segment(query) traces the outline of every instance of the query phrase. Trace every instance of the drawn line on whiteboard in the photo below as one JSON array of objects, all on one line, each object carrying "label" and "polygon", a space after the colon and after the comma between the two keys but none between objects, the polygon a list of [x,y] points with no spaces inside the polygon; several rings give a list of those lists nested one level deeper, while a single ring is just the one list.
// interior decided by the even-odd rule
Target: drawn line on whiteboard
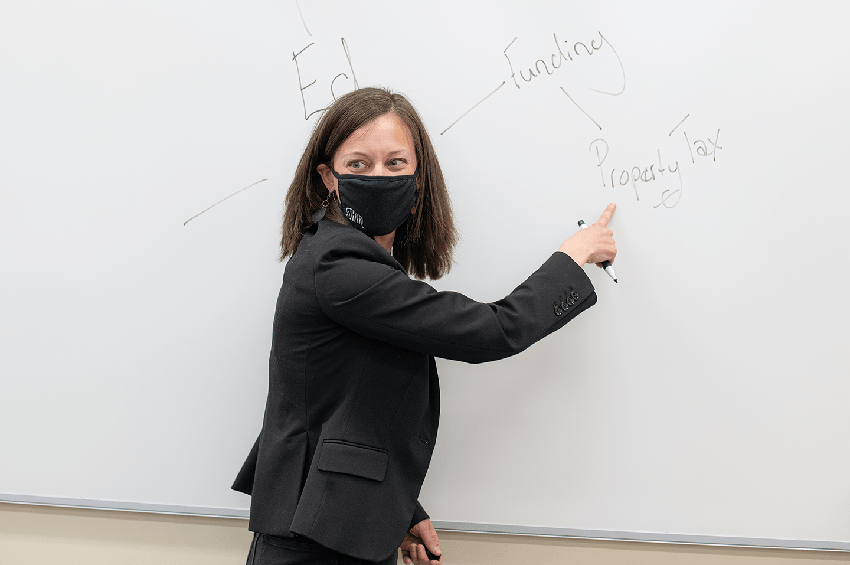
[{"label": "drawn line on whiteboard", "polygon": [[341,38],[341,42],[350,68],[351,69],[354,85],[355,90],[360,88],[359,87],[354,71],[348,46],[344,38]]},{"label": "drawn line on whiteboard", "polygon": [[303,24],[305,29],[310,37],[312,37],[312,35],[306,25],[300,6],[298,2],[298,0],[295,0],[296,5]]},{"label": "drawn line on whiteboard", "polygon": [[[618,61],[621,71],[623,82],[623,86],[619,92],[607,92],[591,88],[589,89],[597,93],[604,94],[614,96],[618,96],[622,94],[625,90],[626,86],[626,77],[624,68],[621,60],[618,54],[611,43],[599,32],[600,38],[610,46]],[[593,42],[591,42],[591,47],[593,47]]]},{"label": "drawn line on whiteboard", "polygon": [[688,114],[673,128],[668,136],[668,137],[673,135],[671,134],[674,133],[677,128],[689,117],[689,114]]},{"label": "drawn line on whiteboard", "polygon": [[689,140],[685,131],[683,131],[684,136],[686,140],[686,143],[689,149],[690,156],[693,164],[695,163],[692,150],[691,149],[691,145]]},{"label": "drawn line on whiteboard", "polygon": [[585,110],[580,107],[566,91],[563,87],[560,87],[564,93],[576,107],[580,110],[602,131],[602,128]]},{"label": "drawn line on whiteboard", "polygon": [[439,134],[442,135],[452,127],[470,112],[505,85],[505,81],[503,81],[496,89],[486,96],[463,114]]},{"label": "drawn line on whiteboard", "polygon": [[258,184],[269,179],[262,179],[228,196],[217,202],[201,212],[190,218],[184,223],[185,227],[188,223],[188,222],[196,218],[207,211],[228,199]]},{"label": "drawn line on whiteboard", "polygon": [[[306,103],[303,92],[305,89],[311,86],[317,82],[315,80],[309,84],[305,86],[300,87],[303,109],[304,107],[305,120],[308,120],[310,116],[318,112],[323,112],[326,108],[319,109],[307,114]],[[299,84],[299,87],[301,85],[300,70],[299,65],[298,67],[297,57],[307,49],[315,43],[313,42],[308,45],[300,51],[297,54],[293,52],[293,60],[296,66],[296,70]]]}]

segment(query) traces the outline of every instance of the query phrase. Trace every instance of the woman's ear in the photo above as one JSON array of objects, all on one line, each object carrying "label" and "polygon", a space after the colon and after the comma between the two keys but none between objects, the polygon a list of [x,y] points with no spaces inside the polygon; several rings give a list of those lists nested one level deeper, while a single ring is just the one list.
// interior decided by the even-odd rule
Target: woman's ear
[{"label": "woman's ear", "polygon": [[322,179],[324,184],[330,193],[337,189],[337,180],[332,173],[331,169],[326,164],[322,163],[317,166],[317,171]]}]

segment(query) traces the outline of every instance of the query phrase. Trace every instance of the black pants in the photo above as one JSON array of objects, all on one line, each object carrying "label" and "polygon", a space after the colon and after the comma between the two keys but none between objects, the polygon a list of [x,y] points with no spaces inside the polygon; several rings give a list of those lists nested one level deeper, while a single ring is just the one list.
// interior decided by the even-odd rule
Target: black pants
[{"label": "black pants", "polygon": [[327,548],[305,538],[286,538],[265,534],[255,533],[247,560],[247,565],[395,565],[397,561],[397,552],[381,562],[366,561],[342,554]]}]

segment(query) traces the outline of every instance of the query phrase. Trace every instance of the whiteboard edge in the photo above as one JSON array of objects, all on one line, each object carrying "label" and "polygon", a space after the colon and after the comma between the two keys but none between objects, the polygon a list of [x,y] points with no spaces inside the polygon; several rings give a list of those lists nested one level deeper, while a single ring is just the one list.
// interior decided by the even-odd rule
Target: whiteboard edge
[{"label": "whiteboard edge", "polygon": [[174,505],[91,499],[82,499],[58,497],[49,497],[0,493],[0,503],[7,503],[27,505],[39,505],[57,507],[134,512],[221,518],[234,518],[245,519],[249,518],[249,510],[240,508],[226,508]]},{"label": "whiteboard edge", "polygon": [[557,528],[540,526],[527,526],[457,522],[431,521],[436,529],[442,531],[454,531],[468,533],[515,535],[545,537],[557,537],[592,540],[691,545],[742,548],[777,549],[820,551],[850,552],[850,542],[813,540],[736,537],[650,532],[596,530],[590,529]]},{"label": "whiteboard edge", "polygon": [[[436,530],[454,532],[567,538],[594,540],[677,544],[726,547],[850,552],[850,542],[734,537],[645,532],[616,531],[494,524],[441,521],[434,520],[433,524]],[[248,519],[249,509],[154,504],[146,503],[22,495],[0,493],[0,503],[62,507],[205,517],[215,518]]]}]

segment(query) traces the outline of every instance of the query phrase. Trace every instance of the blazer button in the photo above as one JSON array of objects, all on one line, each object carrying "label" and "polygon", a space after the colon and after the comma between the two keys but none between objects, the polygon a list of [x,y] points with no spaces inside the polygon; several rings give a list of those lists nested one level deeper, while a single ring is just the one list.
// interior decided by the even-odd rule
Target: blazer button
[{"label": "blazer button", "polygon": [[575,291],[571,291],[570,295],[573,299],[577,301],[579,298],[579,294]]},{"label": "blazer button", "polygon": [[572,305],[565,301],[563,302],[562,302],[560,306],[563,311],[565,311]]},{"label": "blazer button", "polygon": [[563,312],[559,304],[559,306],[554,307],[554,311],[557,316],[560,316]]}]

